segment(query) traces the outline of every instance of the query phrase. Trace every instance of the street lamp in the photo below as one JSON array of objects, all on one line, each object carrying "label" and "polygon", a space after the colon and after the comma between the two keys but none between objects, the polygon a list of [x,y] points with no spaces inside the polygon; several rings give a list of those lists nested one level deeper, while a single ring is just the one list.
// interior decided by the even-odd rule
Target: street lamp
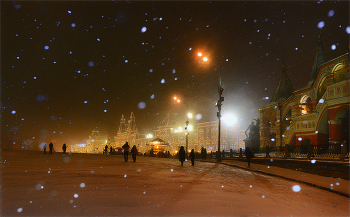
[{"label": "street lamp", "polygon": [[[187,111],[186,110],[187,114],[187,119],[185,123],[186,125],[185,129],[186,141],[186,155],[185,155],[187,159],[188,147],[188,137],[189,133],[188,132],[189,118],[193,117],[192,116],[192,114],[188,113],[188,105],[186,101],[184,100],[183,100],[186,105]],[[176,97],[174,97],[174,100],[177,100],[175,101],[179,103],[182,101]]]},{"label": "street lamp", "polygon": [[[218,150],[216,155],[217,161],[221,161],[220,141],[221,127],[221,110],[222,102],[224,101],[224,97],[222,97],[222,94],[224,89],[221,85],[221,68],[220,64],[218,64],[215,60],[211,60],[213,62],[219,67],[219,85],[218,87],[219,99],[216,104],[216,105],[218,108],[217,116],[218,118]],[[209,59],[207,57],[203,57],[203,61],[209,61]],[[198,53],[198,56],[203,56],[203,54],[202,53]]]}]

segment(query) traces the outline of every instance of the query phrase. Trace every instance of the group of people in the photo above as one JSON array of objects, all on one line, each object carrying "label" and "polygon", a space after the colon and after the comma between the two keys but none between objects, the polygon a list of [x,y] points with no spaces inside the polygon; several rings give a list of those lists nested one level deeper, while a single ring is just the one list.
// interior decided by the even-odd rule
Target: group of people
[{"label": "group of people", "polygon": [[[49,153],[52,154],[53,152],[53,143],[50,143],[49,146]],[[62,149],[64,154],[65,154],[68,146],[65,144],[63,144]],[[45,143],[43,147],[44,153],[45,154],[46,154],[47,144]]]},{"label": "group of people", "polygon": [[[103,154],[108,154],[108,146],[107,144],[104,149]],[[109,153],[112,154],[113,152],[113,148],[114,147],[110,146],[110,152]]]},{"label": "group of people", "polygon": [[[179,161],[181,162],[181,166],[183,166],[183,163],[186,159],[186,152],[183,146],[181,146],[179,152]],[[195,154],[194,149],[192,149],[189,156],[191,161],[191,166],[194,166],[194,162]]]},{"label": "group of people", "polygon": [[[186,152],[183,146],[181,146],[179,152],[179,161],[181,162],[181,166],[183,166],[183,163],[186,159]],[[124,150],[124,158],[125,162],[128,162],[128,158],[130,146],[129,145],[127,141],[122,147]],[[246,151],[246,157],[248,165],[249,168],[250,166],[250,159],[255,156],[254,155],[251,151],[249,147],[247,147],[245,153]],[[136,145],[134,145],[131,149],[132,159],[133,157],[133,162],[136,162],[136,157],[138,153],[138,151]],[[191,166],[194,166],[194,162],[195,154],[194,149],[192,149],[189,156],[191,161]],[[206,149],[202,148],[201,152],[202,158],[202,159],[206,159],[207,155]],[[53,145],[51,142],[49,145],[49,153],[52,154],[53,150]],[[64,154],[65,154],[68,146],[65,144],[63,144],[62,149]],[[47,144],[45,143],[43,147],[44,153],[45,154],[46,154]],[[106,145],[104,149],[104,153],[106,153],[107,155],[108,145]],[[112,145],[110,148],[110,153],[112,153],[113,149]]]},{"label": "group of people", "polygon": [[[130,147],[127,141],[122,147],[124,150],[124,158],[125,162],[128,162],[129,149]],[[134,145],[131,150],[132,158],[133,158],[133,162],[136,162],[136,157],[138,153],[138,151],[136,147],[136,145]]]}]

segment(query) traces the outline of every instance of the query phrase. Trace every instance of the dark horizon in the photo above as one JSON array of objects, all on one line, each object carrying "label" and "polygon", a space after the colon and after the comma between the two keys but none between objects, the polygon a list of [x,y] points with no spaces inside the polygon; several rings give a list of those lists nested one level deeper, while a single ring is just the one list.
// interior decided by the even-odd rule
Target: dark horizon
[{"label": "dark horizon", "polygon": [[136,123],[140,133],[152,133],[164,120],[168,112],[177,114],[179,124],[184,121],[186,110],[185,104],[175,104],[173,100],[174,94],[186,100],[189,112],[203,116],[193,123],[217,120],[215,103],[218,99],[217,88],[219,84],[218,65],[212,62],[205,63],[196,55],[199,51],[220,64],[224,100],[221,114],[234,113],[244,131],[251,121],[259,117],[258,109],[269,104],[281,76],[283,60],[290,80],[295,91],[307,85],[314,58],[320,29],[322,43],[329,60],[347,53],[349,48],[349,2],[298,2],[244,2],[240,1],[218,2],[171,2],[166,1],[148,2],[139,1],[119,2],[45,2],[1,2],[2,89],[2,135],[18,134],[25,140],[36,140],[45,134],[48,143],[55,138],[58,144],[76,144],[86,139],[96,127],[104,138],[109,132],[111,140],[117,133],[121,116],[128,120],[132,111],[135,115]]}]

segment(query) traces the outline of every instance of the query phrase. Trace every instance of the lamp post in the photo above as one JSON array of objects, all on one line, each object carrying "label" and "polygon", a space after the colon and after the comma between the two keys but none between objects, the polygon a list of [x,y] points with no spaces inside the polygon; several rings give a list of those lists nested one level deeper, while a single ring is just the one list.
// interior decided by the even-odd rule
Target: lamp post
[{"label": "lamp post", "polygon": [[[189,121],[188,117],[189,119],[188,114],[189,116],[188,111],[188,105],[186,101],[184,100],[183,100],[186,105],[187,111],[186,109],[187,115],[186,114],[187,118],[187,119],[185,123],[186,125],[185,129],[186,141],[186,153],[185,155],[187,160],[188,146],[188,133],[189,135],[188,130]],[[181,100],[176,97],[174,97],[174,101],[175,99],[177,103],[178,101],[180,104]]]},{"label": "lamp post", "polygon": [[[221,65],[216,62],[215,60],[211,60],[213,62],[219,67],[219,85],[218,87],[219,99],[216,104],[216,105],[218,108],[217,116],[218,118],[218,150],[216,156],[217,161],[220,162],[221,160],[220,142],[221,126],[221,110],[222,102],[224,101],[224,97],[222,97],[222,94],[224,89],[221,85]],[[203,57],[203,61],[207,61],[209,60],[207,57]],[[198,56],[202,56],[202,53],[198,53]]]}]

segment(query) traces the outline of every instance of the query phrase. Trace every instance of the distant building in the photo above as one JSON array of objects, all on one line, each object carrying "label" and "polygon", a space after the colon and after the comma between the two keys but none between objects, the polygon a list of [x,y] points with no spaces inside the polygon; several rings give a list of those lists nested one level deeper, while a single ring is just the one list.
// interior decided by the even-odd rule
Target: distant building
[{"label": "distant building", "polygon": [[328,61],[328,59],[319,36],[316,54],[307,85],[299,90],[294,91],[287,75],[285,67],[283,62],[281,78],[269,105],[259,109],[260,113],[260,148],[267,146],[281,148],[281,149],[287,144],[292,146],[309,145],[330,145],[339,144],[345,139],[349,145],[349,57],[347,53]]},{"label": "distant building", "polygon": [[135,116],[134,115],[132,111],[130,117],[130,118],[127,123],[124,117],[124,115],[122,115],[120,122],[119,129],[116,136],[114,138],[116,147],[122,147],[127,141],[130,147],[136,145],[137,148],[139,152],[145,153],[146,151],[146,143],[152,140],[152,137],[149,136],[144,134],[139,134],[138,130],[136,126]]},{"label": "distant building", "polygon": [[[212,122],[197,123],[197,145],[198,151],[202,147],[206,148],[207,151],[218,151],[218,121],[210,121]],[[238,123],[231,127],[221,125],[220,144],[220,150],[223,151],[237,150],[240,148],[244,147],[243,136],[241,140],[241,135],[240,124]]]},{"label": "distant building", "polygon": [[103,150],[106,144],[106,142],[102,140],[98,130],[94,129],[86,142],[86,143],[81,144],[77,144],[71,145],[71,152],[76,153],[103,153]]}]

